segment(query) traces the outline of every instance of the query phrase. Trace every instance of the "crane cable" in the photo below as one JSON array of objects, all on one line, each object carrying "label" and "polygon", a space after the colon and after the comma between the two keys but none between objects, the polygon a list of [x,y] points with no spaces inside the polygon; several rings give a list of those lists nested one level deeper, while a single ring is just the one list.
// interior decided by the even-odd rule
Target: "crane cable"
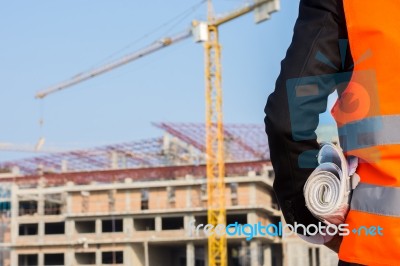
[{"label": "crane cable", "polygon": [[174,23],[171,27],[166,30],[162,35],[164,35],[168,33],[173,29],[180,23],[190,15],[197,11],[207,0],[202,0],[170,19],[151,30],[147,33],[140,37],[123,47],[113,52],[109,55],[104,58],[93,65],[87,70],[89,71],[95,68],[100,65],[110,61],[118,55],[130,48],[141,41],[153,35],[157,32],[166,27],[172,23]]}]

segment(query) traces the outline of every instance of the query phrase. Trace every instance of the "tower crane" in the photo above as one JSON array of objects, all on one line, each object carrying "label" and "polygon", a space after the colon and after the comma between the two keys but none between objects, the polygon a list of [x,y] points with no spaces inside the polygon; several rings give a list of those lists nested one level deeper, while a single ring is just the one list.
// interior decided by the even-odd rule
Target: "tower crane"
[{"label": "tower crane", "polygon": [[[50,87],[42,91],[37,92],[35,98],[42,99],[55,92],[63,90],[74,85],[102,74],[166,47],[179,42],[193,36],[196,42],[202,42],[204,45],[205,57],[205,68],[206,128],[206,163],[207,169],[208,223],[215,226],[218,224],[226,224],[225,191],[225,186],[224,177],[225,173],[224,160],[224,138],[222,104],[221,70],[220,47],[218,36],[218,27],[223,24],[239,17],[253,11],[255,12],[255,19],[257,23],[261,22],[270,18],[270,14],[280,9],[280,0],[255,0],[252,3],[231,12],[223,16],[215,16],[213,12],[212,4],[211,0],[208,0],[207,7],[207,22],[192,21],[192,25],[189,29],[171,37],[166,37],[147,46],[133,53],[127,55],[117,60],[87,72],[81,73],[65,81]],[[208,239],[208,262],[210,266],[227,266],[227,247],[225,235],[219,236],[213,233]]]}]

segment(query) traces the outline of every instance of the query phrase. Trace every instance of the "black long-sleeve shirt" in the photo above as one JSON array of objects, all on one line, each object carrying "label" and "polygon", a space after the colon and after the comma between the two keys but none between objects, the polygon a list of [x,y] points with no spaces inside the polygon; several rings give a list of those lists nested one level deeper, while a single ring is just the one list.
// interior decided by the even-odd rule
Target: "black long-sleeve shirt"
[{"label": "black long-sleeve shirt", "polygon": [[[338,41],[348,38],[342,0],[300,0],[299,13],[294,29],[293,40],[281,65],[281,72],[276,82],[275,91],[269,96],[265,109],[265,125],[268,136],[271,159],[275,173],[274,190],[287,223],[292,224],[296,222],[306,225],[318,222],[306,208],[303,193],[303,187],[307,178],[316,167],[316,153],[319,148],[316,138],[315,131],[319,121],[319,114],[326,110],[327,99],[335,84],[342,79],[334,76],[344,72],[350,73],[348,68],[352,66],[352,59],[348,48],[347,55],[342,61],[341,51],[344,56],[343,42]],[[312,96],[306,97],[297,103],[296,96],[301,97],[308,93]]]}]

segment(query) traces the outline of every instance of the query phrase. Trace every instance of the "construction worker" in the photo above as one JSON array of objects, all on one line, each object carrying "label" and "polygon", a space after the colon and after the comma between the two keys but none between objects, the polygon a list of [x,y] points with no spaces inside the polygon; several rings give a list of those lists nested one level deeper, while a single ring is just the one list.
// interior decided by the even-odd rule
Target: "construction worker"
[{"label": "construction worker", "polygon": [[[336,90],[338,94],[338,100],[331,112],[337,122],[340,144],[346,155],[353,155],[359,158],[357,173],[362,180],[353,191],[350,208],[345,221],[351,230],[349,234],[341,238],[337,236],[325,244],[337,252],[340,260],[339,265],[400,265],[400,134],[398,130],[400,126],[400,73],[400,1],[396,0],[377,1],[347,0],[300,0],[299,13],[294,29],[292,42],[281,65],[281,71],[276,83],[275,91],[269,96],[265,109],[265,124],[269,142],[271,160],[275,171],[274,189],[287,224],[301,223],[306,226],[320,222],[306,208],[303,193],[303,187],[307,179],[317,164],[316,154],[319,148],[315,132],[319,122],[319,114],[326,110],[328,95]],[[383,228],[382,234],[361,230],[375,227]]]}]

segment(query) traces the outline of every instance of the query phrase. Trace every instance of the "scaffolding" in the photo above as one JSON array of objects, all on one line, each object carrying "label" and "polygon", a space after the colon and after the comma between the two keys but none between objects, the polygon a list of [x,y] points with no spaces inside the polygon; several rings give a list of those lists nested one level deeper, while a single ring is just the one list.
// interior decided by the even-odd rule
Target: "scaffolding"
[{"label": "scaffolding", "polygon": [[[204,138],[205,130],[204,123],[155,123],[154,126],[165,131],[165,135],[163,137],[103,146],[89,149],[47,154],[35,157],[13,161],[1,162],[0,169],[5,172],[17,169],[27,185],[38,182],[40,176],[49,184],[70,182],[85,183],[96,181],[101,182],[111,182],[125,179],[128,171],[131,178],[135,178],[135,174],[131,173],[134,168],[138,174],[138,178],[145,176],[150,179],[155,178],[164,178],[176,176],[180,170],[188,167],[199,166],[193,169],[194,174],[202,174],[205,163],[205,157],[206,147]],[[226,161],[228,165],[227,171],[238,171],[243,174],[255,163],[269,160],[268,144],[263,125],[250,125],[228,124],[224,128]],[[0,182],[18,182],[21,178],[1,178]],[[85,174],[90,170],[90,178]],[[248,162],[248,167],[243,163]]]}]

